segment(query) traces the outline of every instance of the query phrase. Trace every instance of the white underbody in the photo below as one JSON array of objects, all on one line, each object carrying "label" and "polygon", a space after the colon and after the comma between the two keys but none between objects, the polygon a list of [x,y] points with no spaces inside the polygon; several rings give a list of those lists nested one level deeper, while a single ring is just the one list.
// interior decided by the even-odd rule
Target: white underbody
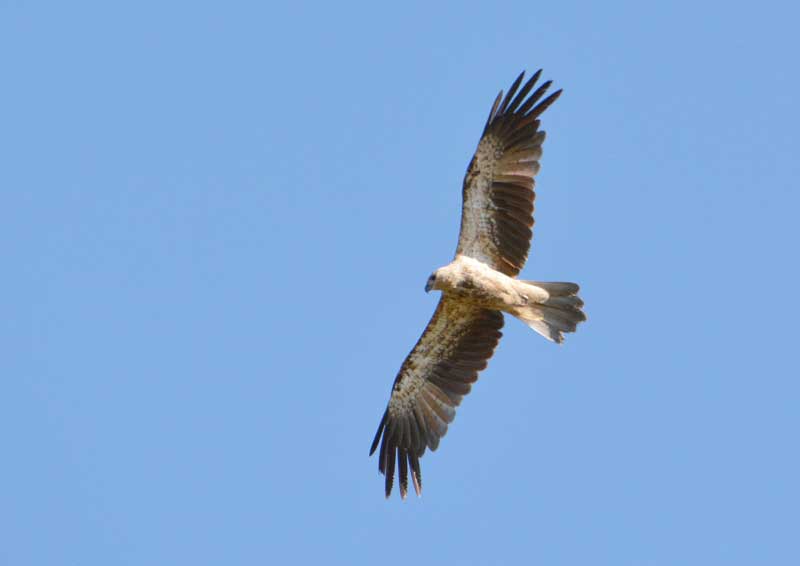
[{"label": "white underbody", "polygon": [[436,279],[433,288],[440,290],[447,295],[453,296],[481,307],[515,313],[516,308],[527,305],[545,302],[549,297],[548,292],[541,288],[508,276],[473,258],[458,254],[452,263],[435,271]]}]

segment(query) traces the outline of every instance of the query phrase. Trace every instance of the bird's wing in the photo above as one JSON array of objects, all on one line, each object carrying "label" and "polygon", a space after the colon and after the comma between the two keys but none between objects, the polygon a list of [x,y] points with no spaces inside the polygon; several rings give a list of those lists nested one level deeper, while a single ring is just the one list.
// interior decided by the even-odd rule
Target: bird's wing
[{"label": "bird's wing", "polygon": [[443,296],[433,316],[421,337],[403,364],[395,380],[389,402],[371,446],[370,455],[379,447],[379,471],[385,475],[385,492],[387,499],[391,493],[396,465],[399,472],[400,493],[403,498],[407,495],[409,468],[416,493],[421,495],[421,476],[419,460],[427,448],[435,450],[455,415],[455,410],[464,395],[468,394],[480,371],[484,369],[500,338],[503,321],[502,313],[472,306]]},{"label": "bird's wing", "polygon": [[560,96],[561,90],[554,92],[539,102],[552,82],[545,82],[529,95],[540,75],[541,69],[519,89],[524,73],[517,78],[504,98],[502,90],[494,103],[478,146],[464,178],[461,229],[456,253],[474,258],[509,276],[518,274],[527,259],[532,234],[534,202],[534,177],[538,172],[545,132],[539,130],[539,116]]}]

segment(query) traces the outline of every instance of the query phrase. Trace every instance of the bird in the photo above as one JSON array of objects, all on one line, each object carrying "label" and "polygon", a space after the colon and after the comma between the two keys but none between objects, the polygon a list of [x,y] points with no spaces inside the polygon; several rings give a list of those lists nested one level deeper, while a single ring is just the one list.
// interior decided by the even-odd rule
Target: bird
[{"label": "bird", "polygon": [[534,89],[542,73],[541,68],[523,84],[524,70],[514,81],[504,97],[502,89],[494,101],[475,152],[469,164],[463,181],[461,225],[455,257],[451,263],[435,270],[426,281],[425,291],[441,291],[436,310],[420,338],[403,363],[393,383],[391,395],[370,448],[370,457],[378,450],[378,470],[384,477],[385,498],[390,498],[397,469],[401,499],[407,498],[409,474],[418,497],[423,493],[420,460],[427,448],[434,452],[455,416],[455,411],[491,357],[501,337],[505,313],[512,315],[552,342],[562,343],[564,333],[574,332],[578,324],[586,320],[578,284],[566,282],[539,282],[516,278],[527,261],[532,235],[534,203],[534,179],[539,171],[545,132],[540,129],[540,115],[561,96],[561,88],[544,97],[553,82],[549,80]]}]

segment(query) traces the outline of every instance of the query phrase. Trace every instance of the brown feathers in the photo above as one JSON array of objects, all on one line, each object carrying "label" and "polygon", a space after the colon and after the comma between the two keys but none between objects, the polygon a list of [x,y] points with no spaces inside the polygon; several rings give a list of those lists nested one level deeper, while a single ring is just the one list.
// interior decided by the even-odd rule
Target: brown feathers
[{"label": "brown feathers", "polygon": [[552,82],[546,81],[528,97],[542,71],[538,71],[519,89],[524,73],[517,78],[504,98],[501,91],[495,102],[464,181],[461,230],[457,253],[475,258],[509,276],[517,275],[526,262],[532,236],[530,228],[533,224],[534,177],[538,172],[545,133],[538,129],[540,124],[538,117],[560,96],[560,89],[539,102]]},{"label": "brown feathers", "polygon": [[[461,229],[454,264],[460,279],[448,288],[448,267],[437,270],[438,276],[431,276],[427,287],[444,291],[438,307],[423,334],[405,361],[394,382],[391,397],[370,449],[370,455],[378,451],[380,472],[385,475],[385,496],[390,496],[397,471],[401,498],[406,498],[410,479],[416,493],[421,495],[422,481],[419,460],[427,449],[436,450],[463,397],[469,393],[481,370],[485,369],[501,336],[504,310],[518,316],[517,311],[524,306],[528,325],[552,340],[561,339],[561,332],[571,332],[584,317],[574,288],[565,283],[531,285],[519,291],[511,279],[518,274],[527,260],[532,234],[534,203],[534,177],[538,173],[545,133],[539,130],[541,114],[560,96],[560,89],[543,99],[552,82],[548,81],[533,90],[542,72],[538,71],[523,85],[523,73],[513,83],[504,97],[502,91],[494,101],[481,138],[464,178]],[[484,290],[477,284],[483,271],[490,282]],[[541,302],[529,305],[537,296]]]},{"label": "brown feathers", "polygon": [[501,336],[503,317],[501,312],[477,308],[443,296],[425,331],[401,368],[394,383],[392,395],[370,449],[370,455],[380,446],[379,470],[386,476],[385,493],[388,498],[392,490],[394,470],[398,471],[401,497],[406,497],[409,471],[417,494],[421,494],[422,487],[419,460],[427,448],[435,450],[455,416],[455,410],[464,395],[468,394],[480,371],[485,368]]}]

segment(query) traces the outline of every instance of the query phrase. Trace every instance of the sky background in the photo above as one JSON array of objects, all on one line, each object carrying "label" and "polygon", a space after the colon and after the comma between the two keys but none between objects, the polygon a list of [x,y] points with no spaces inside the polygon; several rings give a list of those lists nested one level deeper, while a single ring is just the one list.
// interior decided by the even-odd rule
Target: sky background
[{"label": "sky background", "polygon": [[[410,2],[384,7],[372,3],[34,2],[0,0],[0,376],[0,521],[2,565],[280,564],[284,563],[401,564],[694,565],[799,564],[800,388],[797,365],[798,271],[798,9],[787,2],[432,3]],[[538,183],[535,237],[525,279],[579,281],[589,320],[559,348],[509,318],[499,348],[438,449],[423,458],[424,496],[385,501],[376,459],[366,456],[396,373],[439,300],[422,289],[431,270],[451,260],[458,232],[461,181],[493,99],[520,71],[541,68],[565,93],[543,118],[548,135]]]}]

